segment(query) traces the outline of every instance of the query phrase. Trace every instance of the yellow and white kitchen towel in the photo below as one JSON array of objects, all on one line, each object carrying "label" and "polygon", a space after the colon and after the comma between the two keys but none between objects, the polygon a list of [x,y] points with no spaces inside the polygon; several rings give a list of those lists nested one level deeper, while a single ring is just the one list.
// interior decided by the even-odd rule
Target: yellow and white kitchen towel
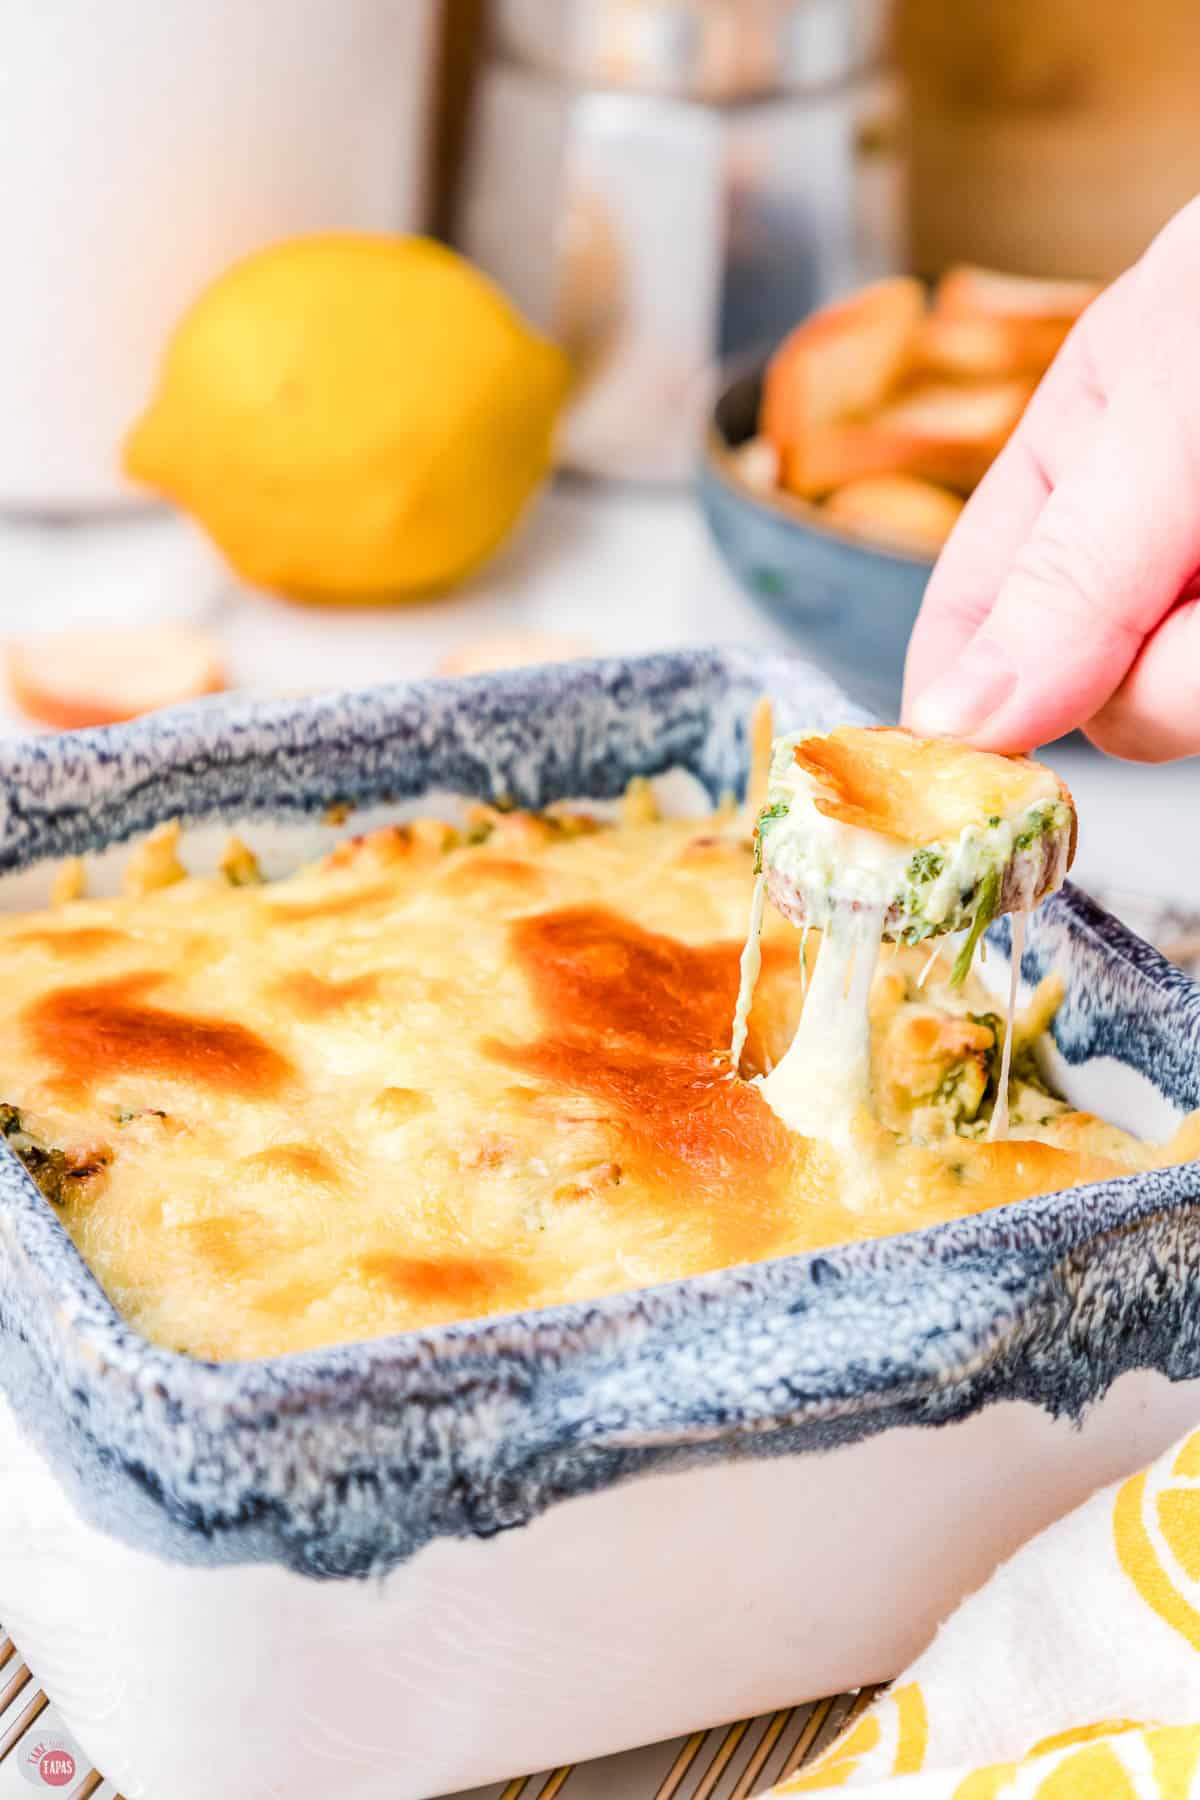
[{"label": "yellow and white kitchen towel", "polygon": [[[1200,1800],[1200,1430],[1172,1448],[1146,1471],[1104,1491],[1026,1545],[953,1615],[918,1662],[820,1760],[771,1791],[780,1796],[861,1787],[892,1800]],[[1020,1471],[1007,1470],[996,1478],[1019,1481]]]}]

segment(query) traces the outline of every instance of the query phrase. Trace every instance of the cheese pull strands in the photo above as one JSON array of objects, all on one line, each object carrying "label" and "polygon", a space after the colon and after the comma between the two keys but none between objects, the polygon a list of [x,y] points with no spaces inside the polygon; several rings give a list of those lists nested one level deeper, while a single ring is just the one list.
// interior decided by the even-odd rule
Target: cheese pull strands
[{"label": "cheese pull strands", "polygon": [[870,1031],[868,1003],[881,940],[879,911],[838,912],[824,935],[793,1043],[770,1074],[755,1081],[766,1101],[787,1126],[805,1136],[828,1139],[852,1150],[859,1116],[870,1104]]},{"label": "cheese pull strands", "polygon": [[[748,1032],[749,1013],[761,968],[760,942],[765,898],[765,882],[755,837],[755,883],[746,940],[741,956],[738,994],[733,1021],[730,1056],[734,1074],[738,1071]],[[746,830],[756,832],[756,822],[765,801],[774,744],[774,714],[770,699],[761,695],[753,707],[748,726],[749,767],[742,812]],[[805,947],[807,936],[806,930],[801,941],[800,963],[802,984],[806,981]]]},{"label": "cheese pull strands", "polygon": [[[917,981],[918,990],[923,990],[930,975],[941,954],[941,945],[936,942],[923,966]],[[898,936],[893,941],[898,945],[900,941]]]},{"label": "cheese pull strands", "polygon": [[[761,969],[761,935],[765,898],[765,878],[760,872],[755,880],[747,938],[741,954],[738,997],[734,1016],[731,1047],[731,1060],[734,1071],[738,1070],[748,1034],[749,1011]],[[800,958],[803,966],[803,944]]]},{"label": "cheese pull strands", "polygon": [[1011,947],[1010,978],[1004,1038],[996,1097],[987,1136],[991,1142],[1007,1138],[1009,1123],[1009,1085],[1016,1016],[1016,1007],[1024,948],[1026,919],[1024,913],[1018,913],[1013,916]]}]

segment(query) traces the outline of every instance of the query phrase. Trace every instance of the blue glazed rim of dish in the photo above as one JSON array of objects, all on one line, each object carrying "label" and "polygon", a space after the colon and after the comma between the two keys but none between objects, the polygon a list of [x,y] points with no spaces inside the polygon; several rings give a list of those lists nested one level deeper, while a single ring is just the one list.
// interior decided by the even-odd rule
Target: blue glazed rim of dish
[{"label": "blue glazed rim of dish", "polygon": [[[151,1346],[120,1319],[47,1203],[8,1151],[0,1157],[0,1388],[82,1512],[103,1530],[174,1560],[208,1565],[267,1560],[315,1577],[359,1577],[393,1568],[436,1537],[484,1537],[527,1523],[558,1501],[699,1459],[822,1451],[898,1425],[938,1425],[1007,1397],[1075,1417],[1128,1368],[1153,1367],[1178,1380],[1200,1375],[1200,1164],[1063,1191],[897,1237],[868,1240],[601,1299],[251,1363],[206,1364]],[[618,793],[630,774],[690,765],[715,796],[743,772],[749,705],[766,691],[783,726],[826,728],[854,711],[806,665],[737,651],[693,652],[341,695],[298,706],[203,705],[134,726],[0,748],[5,800],[0,862],[9,868],[125,838],[165,817],[313,815],[338,798],[366,801],[448,787],[523,804]],[[1068,1064],[1119,1053],[1182,1109],[1200,1101],[1200,989],[1081,895],[1066,891],[1034,918],[1023,969],[1032,980],[1052,961],[1094,965],[1104,980],[1072,987],[1055,1028]]]}]

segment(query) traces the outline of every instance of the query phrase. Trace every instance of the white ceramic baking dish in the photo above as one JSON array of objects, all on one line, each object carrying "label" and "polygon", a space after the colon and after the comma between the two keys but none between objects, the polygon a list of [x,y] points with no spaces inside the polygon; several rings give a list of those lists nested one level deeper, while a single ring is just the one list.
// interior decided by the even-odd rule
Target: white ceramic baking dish
[{"label": "white ceramic baking dish", "polygon": [[[87,1753],[130,1800],[416,1799],[774,1708],[897,1671],[957,1600],[1028,1534],[1096,1487],[1141,1464],[1194,1419],[1200,1406],[1195,1165],[1047,1196],[922,1232],[728,1271],[650,1291],[257,1363],[206,1365],[152,1347],[123,1325],[18,1162],[0,1153],[0,1614]],[[430,789],[530,804],[617,794],[632,774],[687,769],[714,796],[744,778],[747,715],[760,692],[773,697],[780,727],[827,728],[848,714],[836,693],[803,665],[716,651],[574,666],[264,708],[212,703],[131,727],[2,749],[1,899],[25,904],[59,857],[123,843],[166,817],[249,823],[276,868],[313,849],[330,802],[397,809]],[[1035,918],[1023,970],[1031,980],[1052,961],[1069,983],[1051,1060],[1073,1099],[1156,1137],[1200,1101],[1200,993],[1149,949],[1069,890]],[[1003,928],[986,969],[1005,983]]]}]

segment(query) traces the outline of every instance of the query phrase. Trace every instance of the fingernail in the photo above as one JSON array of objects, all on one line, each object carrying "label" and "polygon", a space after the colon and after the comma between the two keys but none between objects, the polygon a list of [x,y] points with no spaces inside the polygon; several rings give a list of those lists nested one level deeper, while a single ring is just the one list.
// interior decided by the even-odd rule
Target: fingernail
[{"label": "fingernail", "polygon": [[911,727],[919,734],[969,736],[1008,699],[1016,685],[1017,672],[1000,646],[977,639],[970,643],[950,669],[917,695],[910,710]]}]

